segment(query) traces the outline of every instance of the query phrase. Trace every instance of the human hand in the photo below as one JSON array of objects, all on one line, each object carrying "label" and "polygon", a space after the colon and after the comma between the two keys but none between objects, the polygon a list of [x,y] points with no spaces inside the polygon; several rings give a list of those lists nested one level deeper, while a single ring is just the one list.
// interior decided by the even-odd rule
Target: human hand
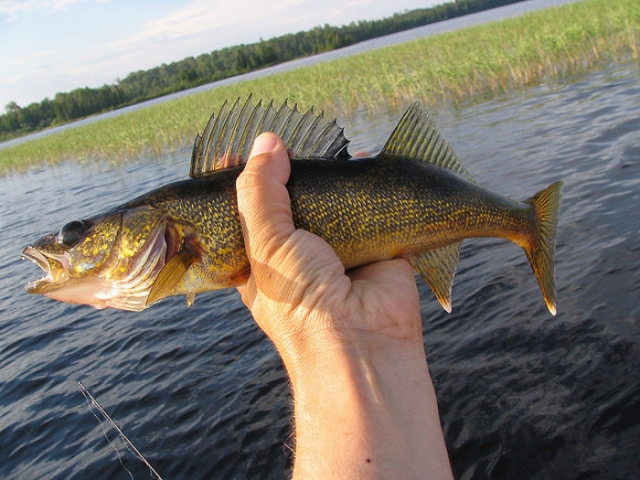
[{"label": "human hand", "polygon": [[237,181],[238,204],[251,273],[246,285],[238,289],[258,324],[272,340],[281,355],[292,383],[296,437],[295,478],[452,478],[439,419],[435,394],[427,368],[422,335],[419,299],[413,270],[405,259],[397,259],[371,264],[346,272],[339,258],[324,240],[304,230],[296,229],[292,219],[290,200],[286,186],[291,167],[283,141],[273,134],[265,133],[256,138],[251,157]]},{"label": "human hand", "polygon": [[[286,184],[290,171],[290,164],[283,142],[272,134],[264,134],[257,139],[250,159],[237,184],[239,206],[247,250],[251,265],[251,275],[246,286],[239,288],[244,301],[260,326],[274,342],[286,361],[289,355],[298,356],[297,350],[311,348],[316,341],[338,342],[351,348],[370,347],[369,343],[411,342],[423,348],[419,298],[413,271],[406,259],[397,259],[376,263],[346,272],[340,260],[325,241],[305,230],[296,230],[291,217],[291,206]],[[259,154],[273,149],[268,156]]]}]

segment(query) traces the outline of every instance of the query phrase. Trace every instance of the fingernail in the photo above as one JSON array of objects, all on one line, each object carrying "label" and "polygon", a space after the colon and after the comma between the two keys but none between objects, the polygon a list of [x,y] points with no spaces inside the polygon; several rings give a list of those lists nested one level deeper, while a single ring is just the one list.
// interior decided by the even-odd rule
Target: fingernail
[{"label": "fingernail", "polygon": [[273,134],[267,133],[261,133],[254,141],[253,146],[251,152],[251,157],[264,153],[270,152],[276,147],[277,143],[277,138]]}]

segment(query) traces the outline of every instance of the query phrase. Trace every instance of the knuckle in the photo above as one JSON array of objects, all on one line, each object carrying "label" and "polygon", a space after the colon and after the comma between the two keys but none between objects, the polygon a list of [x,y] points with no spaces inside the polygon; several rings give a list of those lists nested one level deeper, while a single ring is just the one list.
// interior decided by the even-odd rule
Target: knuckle
[{"label": "knuckle", "polygon": [[240,174],[236,180],[236,188],[238,192],[242,191],[243,192],[252,191],[259,182],[260,177],[256,172],[250,169],[246,168]]}]

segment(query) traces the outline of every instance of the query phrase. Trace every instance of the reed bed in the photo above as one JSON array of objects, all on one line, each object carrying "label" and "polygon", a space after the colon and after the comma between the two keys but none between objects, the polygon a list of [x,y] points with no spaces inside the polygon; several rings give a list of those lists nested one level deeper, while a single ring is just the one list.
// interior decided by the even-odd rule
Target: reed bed
[{"label": "reed bed", "polygon": [[65,161],[119,161],[162,152],[191,144],[196,132],[201,131],[210,115],[227,99],[232,100],[253,93],[254,97],[282,101],[287,98],[306,107],[314,105],[324,108],[329,116],[345,115],[365,108],[372,113],[419,100],[431,108],[443,103],[454,103],[552,80],[612,63],[639,59],[640,40],[640,3],[636,0],[588,0],[581,2],[530,13],[523,16],[422,39],[288,72],[243,82],[184,97],[0,150],[0,170],[4,172],[20,170],[35,165]]}]

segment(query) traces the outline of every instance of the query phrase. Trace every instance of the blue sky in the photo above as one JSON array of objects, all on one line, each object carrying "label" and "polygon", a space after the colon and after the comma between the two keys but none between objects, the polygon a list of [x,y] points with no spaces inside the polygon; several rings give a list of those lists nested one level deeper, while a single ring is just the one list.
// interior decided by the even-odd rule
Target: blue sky
[{"label": "blue sky", "polygon": [[23,106],[80,87],[96,87],[112,83],[133,71],[142,70],[228,46],[252,42],[325,24],[340,25],[356,20],[382,18],[396,12],[442,4],[445,0],[187,0],[0,0],[0,113],[4,113],[4,106],[12,100]]}]

